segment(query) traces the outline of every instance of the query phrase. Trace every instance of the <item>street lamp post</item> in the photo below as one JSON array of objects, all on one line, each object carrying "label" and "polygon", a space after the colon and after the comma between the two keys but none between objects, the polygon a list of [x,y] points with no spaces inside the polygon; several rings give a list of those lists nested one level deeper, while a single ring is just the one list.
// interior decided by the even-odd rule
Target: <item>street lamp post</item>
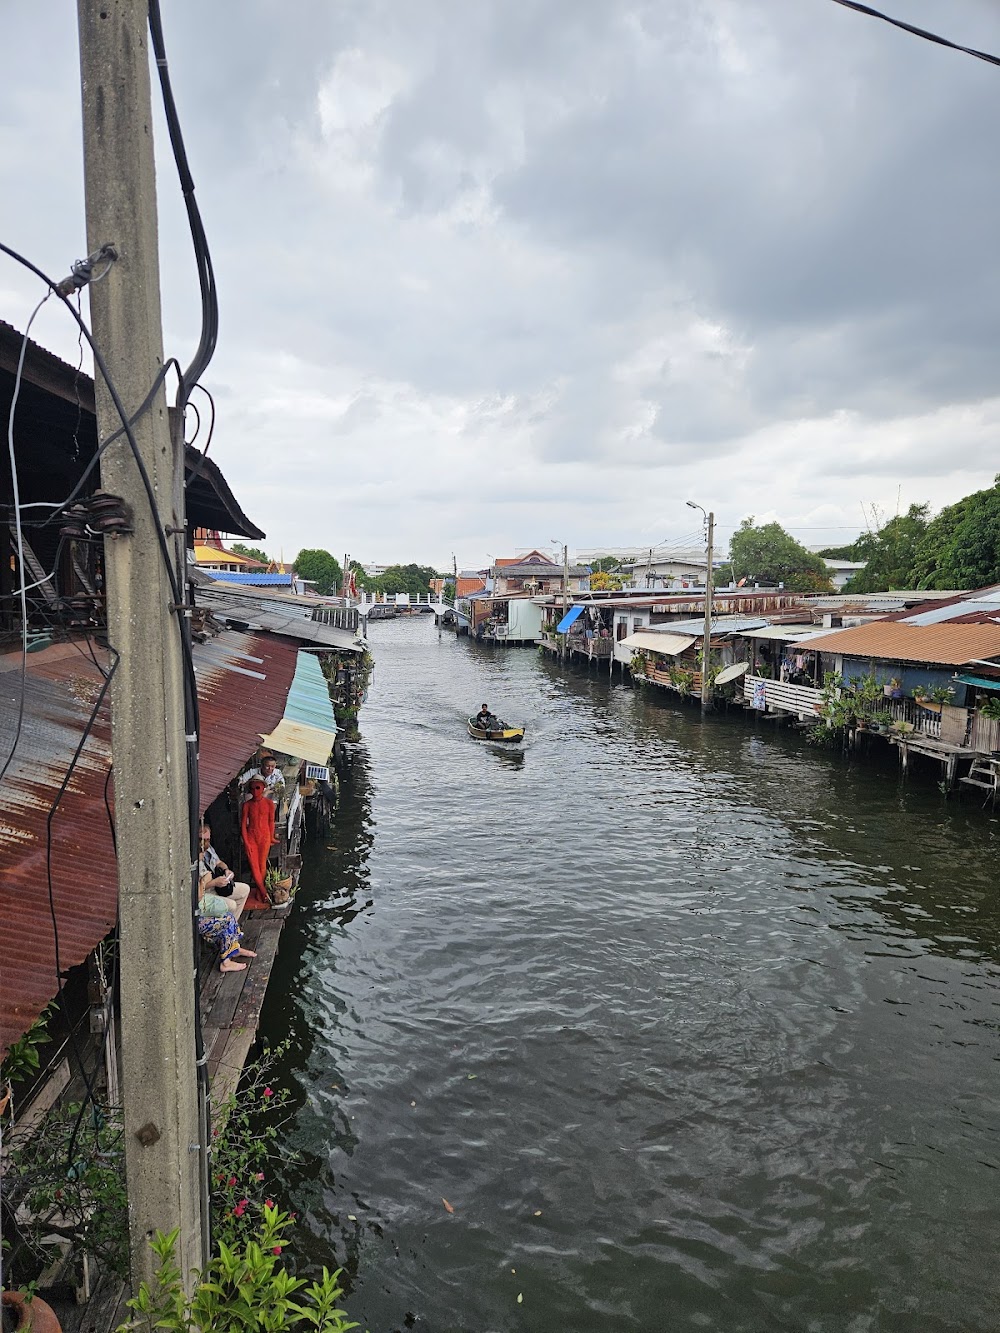
[{"label": "street lamp post", "polygon": [[691,501],[687,501],[687,506],[700,510],[705,518],[707,527],[707,555],[705,603],[701,695],[701,709],[703,714],[711,712],[713,707],[709,671],[710,665],[713,580],[714,513],[705,511],[703,507]]},{"label": "street lamp post", "polygon": [[[562,620],[566,616],[568,608],[568,544],[562,544],[563,567],[562,584]],[[563,633],[560,644],[560,660],[565,662],[567,641],[567,636]],[[549,539],[558,547],[559,543],[554,539]]]}]

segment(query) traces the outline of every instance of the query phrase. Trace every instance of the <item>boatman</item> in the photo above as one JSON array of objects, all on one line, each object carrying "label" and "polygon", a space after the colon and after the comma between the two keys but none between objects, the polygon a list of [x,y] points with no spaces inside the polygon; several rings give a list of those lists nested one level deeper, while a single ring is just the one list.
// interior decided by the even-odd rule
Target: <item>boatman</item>
[{"label": "boatman", "polygon": [[487,704],[483,703],[479,712],[476,717],[475,722],[477,727],[484,730],[491,730],[496,729],[496,720],[492,714]]}]

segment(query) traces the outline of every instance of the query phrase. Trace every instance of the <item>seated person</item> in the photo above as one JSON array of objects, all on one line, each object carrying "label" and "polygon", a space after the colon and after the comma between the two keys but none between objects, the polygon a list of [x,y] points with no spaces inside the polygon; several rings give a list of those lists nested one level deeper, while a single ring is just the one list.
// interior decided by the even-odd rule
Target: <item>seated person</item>
[{"label": "seated person", "polygon": [[497,730],[501,725],[495,715],[492,714],[487,704],[483,703],[479,712],[474,719],[474,724],[479,728],[485,730]]},{"label": "seated person", "polygon": [[241,947],[242,932],[227,900],[209,891],[208,886],[211,876],[205,875],[199,881],[199,902],[196,924],[199,937],[217,948],[220,956],[219,970],[224,973],[245,970],[248,965],[239,958],[252,958],[256,956],[255,952]]},{"label": "seated person", "polygon": [[205,881],[205,891],[211,891],[224,900],[235,918],[239,918],[250,892],[249,884],[235,881],[235,874],[226,863],[221,860],[211,843],[211,829],[204,821],[199,828],[199,862],[198,866],[199,886]]},{"label": "seated person", "polygon": [[253,778],[260,778],[264,783],[265,793],[275,804],[279,804],[285,789],[284,777],[278,768],[274,756],[268,755],[262,759],[259,767],[252,768],[240,775],[239,780],[240,785],[243,790],[243,800],[249,795],[249,784]]}]

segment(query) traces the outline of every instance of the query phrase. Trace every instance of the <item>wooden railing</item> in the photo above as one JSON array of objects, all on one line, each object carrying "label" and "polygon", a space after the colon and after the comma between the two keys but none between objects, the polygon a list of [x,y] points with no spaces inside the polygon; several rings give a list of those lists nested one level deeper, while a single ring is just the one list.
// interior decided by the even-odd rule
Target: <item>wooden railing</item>
[{"label": "wooden railing", "polygon": [[697,671],[691,673],[691,684],[685,689],[671,678],[669,670],[659,670],[648,666],[645,673],[646,679],[653,683],[675,690],[680,693],[701,694],[701,673]]},{"label": "wooden railing", "polygon": [[571,651],[592,659],[597,658],[607,658],[612,655],[614,641],[609,638],[592,637],[588,638],[584,635],[571,635],[569,639],[569,647]]}]

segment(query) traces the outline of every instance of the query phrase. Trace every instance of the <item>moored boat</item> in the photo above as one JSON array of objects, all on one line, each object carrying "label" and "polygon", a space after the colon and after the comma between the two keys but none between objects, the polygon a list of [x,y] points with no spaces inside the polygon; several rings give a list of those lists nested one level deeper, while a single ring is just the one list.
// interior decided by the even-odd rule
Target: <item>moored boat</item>
[{"label": "moored boat", "polygon": [[488,729],[477,726],[474,719],[469,718],[467,723],[470,736],[475,739],[512,744],[517,744],[523,741],[525,731],[525,727],[509,727],[502,723],[500,727],[493,729]]}]

